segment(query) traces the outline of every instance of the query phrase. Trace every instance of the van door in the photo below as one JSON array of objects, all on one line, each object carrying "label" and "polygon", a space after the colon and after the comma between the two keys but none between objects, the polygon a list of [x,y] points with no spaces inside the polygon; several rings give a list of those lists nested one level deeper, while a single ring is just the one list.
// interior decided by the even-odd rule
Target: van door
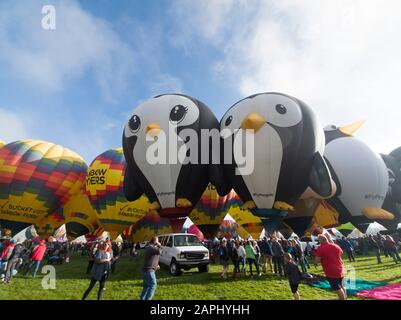
[{"label": "van door", "polygon": [[168,241],[169,236],[163,236],[161,240],[160,239],[161,246],[161,250],[160,259],[160,263],[164,264],[168,264],[166,254],[167,256],[166,246],[165,246],[167,239]]},{"label": "van door", "polygon": [[174,255],[173,244],[173,235],[170,235],[168,239],[166,239],[165,247],[166,253],[166,261],[165,263],[169,266]]}]

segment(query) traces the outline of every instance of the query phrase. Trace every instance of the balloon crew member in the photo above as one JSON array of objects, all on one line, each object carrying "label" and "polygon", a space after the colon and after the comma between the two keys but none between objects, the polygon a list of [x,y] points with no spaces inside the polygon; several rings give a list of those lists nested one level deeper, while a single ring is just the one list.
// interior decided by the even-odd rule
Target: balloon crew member
[{"label": "balloon crew member", "polygon": [[19,262],[20,259],[24,253],[25,249],[24,247],[19,240],[18,240],[11,254],[7,263],[7,266],[5,275],[4,282],[8,284],[11,283],[11,282],[13,275],[14,270]]},{"label": "balloon crew member", "polygon": [[82,300],[85,300],[89,294],[96,284],[96,282],[99,282],[99,289],[97,299],[101,300],[105,285],[105,283],[109,276],[110,272],[110,268],[111,254],[108,250],[108,244],[103,242],[100,246],[100,250],[97,252],[91,273],[91,281],[88,288],[83,295]]},{"label": "balloon crew member", "polygon": [[284,272],[288,279],[291,290],[292,293],[295,300],[300,300],[300,295],[298,291],[298,287],[302,280],[302,275],[298,267],[294,262],[292,255],[289,253],[284,253]]},{"label": "balloon crew member", "polygon": [[336,291],[340,300],[347,300],[347,293],[346,289],[343,284],[344,274],[344,270],[342,258],[343,251],[338,245],[334,243],[328,234],[324,235],[319,235],[318,240],[320,244],[319,248],[316,250],[315,257],[316,263],[321,263],[325,274],[328,281],[332,290]]},{"label": "balloon crew member", "polygon": [[7,269],[8,261],[9,260],[16,245],[16,241],[12,239],[9,242],[3,251],[0,257],[0,258],[2,265],[2,270],[0,271],[4,271]]},{"label": "balloon crew member", "polygon": [[160,269],[159,262],[160,255],[161,251],[161,245],[158,240],[158,236],[153,236],[151,240],[145,249],[145,253],[143,271],[143,289],[141,294],[139,298],[141,300],[150,300],[152,299],[157,287],[156,271]]},{"label": "balloon crew member", "polygon": [[32,268],[33,267],[34,268],[32,272],[33,277],[36,277],[36,275],[39,269],[41,261],[42,261],[45,254],[47,248],[45,242],[42,238],[42,240],[40,240],[39,244],[34,247],[31,256],[31,262],[27,267],[25,271],[25,276]]}]

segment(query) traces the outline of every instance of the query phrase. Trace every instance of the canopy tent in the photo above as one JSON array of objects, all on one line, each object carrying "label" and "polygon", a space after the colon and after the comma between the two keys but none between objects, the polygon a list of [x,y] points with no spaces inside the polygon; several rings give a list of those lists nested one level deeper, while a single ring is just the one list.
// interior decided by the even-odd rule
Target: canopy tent
[{"label": "canopy tent", "polygon": [[388,230],[385,227],[380,224],[376,222],[374,222],[369,225],[366,231],[366,234],[369,235],[376,235],[381,231],[383,231]]},{"label": "canopy tent", "polygon": [[343,224],[335,228],[339,231],[345,236],[348,236],[355,228],[355,227],[351,222],[347,222],[349,223]]},{"label": "canopy tent", "polygon": [[71,242],[74,243],[86,243],[87,241],[86,237],[85,236],[85,235],[78,237]]},{"label": "canopy tent", "polygon": [[348,238],[353,239],[357,239],[363,237],[364,235],[361,231],[356,228],[348,235]]}]

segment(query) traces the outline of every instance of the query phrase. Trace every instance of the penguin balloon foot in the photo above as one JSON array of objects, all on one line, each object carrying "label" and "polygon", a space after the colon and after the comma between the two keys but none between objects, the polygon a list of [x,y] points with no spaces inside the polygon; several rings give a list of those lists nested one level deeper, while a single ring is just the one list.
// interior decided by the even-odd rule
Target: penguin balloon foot
[{"label": "penguin balloon foot", "polygon": [[363,208],[362,211],[363,215],[369,219],[374,220],[392,220],[394,219],[394,215],[391,213],[383,209],[379,208]]},{"label": "penguin balloon foot", "polygon": [[156,201],[155,201],[152,203],[151,204],[148,209],[148,211],[153,211],[157,210],[156,211],[160,209],[160,204]]},{"label": "penguin balloon foot", "polygon": [[285,202],[280,201],[276,201],[274,204],[274,208],[278,210],[288,211],[289,210],[293,211],[294,209],[294,207],[289,204]]},{"label": "penguin balloon foot", "polygon": [[242,210],[246,210],[255,209],[256,207],[256,205],[254,201],[252,200],[248,201],[246,201],[241,208]]},{"label": "penguin balloon foot", "polygon": [[181,198],[177,199],[176,203],[177,207],[191,207],[193,206],[192,202],[185,198]]}]

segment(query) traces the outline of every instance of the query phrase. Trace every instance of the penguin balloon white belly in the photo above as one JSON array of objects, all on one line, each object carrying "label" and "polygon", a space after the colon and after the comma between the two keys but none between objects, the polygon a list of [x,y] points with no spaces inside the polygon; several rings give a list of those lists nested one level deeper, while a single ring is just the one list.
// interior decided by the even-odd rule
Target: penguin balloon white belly
[{"label": "penguin balloon white belly", "polygon": [[[283,149],[281,140],[276,130],[269,125],[266,124],[254,134],[254,145],[258,147],[254,151],[253,157],[254,164],[252,173],[248,175],[244,174],[242,177],[257,207],[262,208],[272,208],[275,202],[277,186],[279,178],[281,165],[283,154]],[[242,142],[242,154],[245,154],[246,144]],[[237,143],[234,143],[234,150],[239,147]],[[274,153],[270,151],[274,149]]]},{"label": "penguin balloon white belly", "polygon": [[[175,206],[176,194],[175,185],[176,187],[179,175],[182,166],[180,162],[176,164],[156,163],[152,164],[152,162],[147,161],[146,155],[152,142],[147,142],[145,143],[136,143],[134,150],[133,155],[138,167],[155,190],[156,195],[162,208],[169,208]],[[183,142],[180,138],[178,141],[178,148],[185,147]]]}]

